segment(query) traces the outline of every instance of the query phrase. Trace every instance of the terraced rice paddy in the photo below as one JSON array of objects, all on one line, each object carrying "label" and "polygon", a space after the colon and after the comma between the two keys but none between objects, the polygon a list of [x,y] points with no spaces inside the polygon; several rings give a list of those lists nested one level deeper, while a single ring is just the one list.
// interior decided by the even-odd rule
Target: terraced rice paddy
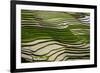
[{"label": "terraced rice paddy", "polygon": [[78,60],[85,60],[90,59],[90,24],[89,13],[85,13],[69,12],[56,12],[50,11],[26,10],[21,10],[21,59],[22,63],[39,62],[46,62],[61,61]]}]

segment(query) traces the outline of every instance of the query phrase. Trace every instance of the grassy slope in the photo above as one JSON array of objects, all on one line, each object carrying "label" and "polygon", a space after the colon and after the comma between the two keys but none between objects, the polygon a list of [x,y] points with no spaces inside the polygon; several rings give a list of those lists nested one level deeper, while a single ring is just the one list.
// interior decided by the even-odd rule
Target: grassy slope
[{"label": "grassy slope", "polygon": [[22,40],[29,39],[35,39],[39,37],[49,37],[53,38],[53,39],[58,41],[61,42],[65,43],[70,42],[74,42],[78,40],[78,38],[72,34],[70,30],[69,29],[65,29],[61,30],[63,29],[58,29],[46,28],[32,27],[23,27],[22,30]]},{"label": "grassy slope", "polygon": [[[22,10],[22,13],[30,13],[28,14],[22,14],[22,20],[25,19],[27,19],[28,20],[27,18],[31,18],[33,19],[28,19],[30,20],[25,22],[24,20],[25,23],[29,22],[36,23],[41,23],[52,26],[56,24],[58,24],[62,23],[63,20],[69,20],[69,19],[77,21],[78,22],[73,23],[75,22],[70,22],[75,25],[68,25],[70,26],[66,29],[61,29],[63,30],[57,29],[47,28],[31,27],[22,27],[22,41],[25,40],[33,40],[39,37],[50,37],[58,41],[65,43],[72,42],[72,41],[85,40],[86,42],[89,41],[89,34],[85,35],[77,35],[71,34],[73,33],[69,30],[72,29],[90,29],[89,26],[83,25],[81,24],[80,26],[80,22],[75,19],[74,17],[67,13],[61,12],[63,13],[57,12],[51,12],[45,11],[47,12],[43,11],[32,11]],[[39,20],[40,18],[40,22]]]}]

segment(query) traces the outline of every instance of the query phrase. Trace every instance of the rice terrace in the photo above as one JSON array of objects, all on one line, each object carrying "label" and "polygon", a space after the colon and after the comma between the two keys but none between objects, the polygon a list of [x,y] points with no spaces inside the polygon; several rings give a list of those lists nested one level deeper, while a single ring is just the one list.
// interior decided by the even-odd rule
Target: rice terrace
[{"label": "rice terrace", "polygon": [[82,60],[89,60],[90,58],[90,13],[74,12],[69,12],[53,11],[49,11],[31,10],[26,10],[22,9],[21,12],[21,62],[24,63],[42,62],[48,62],[61,61],[65,61]]}]

